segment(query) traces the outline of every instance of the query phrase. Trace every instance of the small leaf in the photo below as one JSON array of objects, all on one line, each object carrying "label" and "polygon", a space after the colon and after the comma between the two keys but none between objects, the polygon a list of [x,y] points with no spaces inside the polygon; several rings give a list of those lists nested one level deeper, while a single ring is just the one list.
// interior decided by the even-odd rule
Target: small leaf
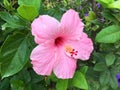
[{"label": "small leaf", "polygon": [[19,6],[17,10],[20,16],[21,16],[26,19],[31,21],[36,17],[38,16],[38,10],[34,7],[32,6],[23,5]]},{"label": "small leaf", "polygon": [[24,81],[25,84],[29,83],[30,81],[31,83],[31,77],[29,71],[28,71],[24,69],[23,68],[20,72],[13,76],[14,77],[16,77],[16,79],[20,79],[20,80]]},{"label": "small leaf", "polygon": [[[31,89],[29,90],[49,90],[47,89],[46,88],[43,84],[31,84]],[[27,90],[29,89],[25,89],[23,90]]]},{"label": "small leaf", "polygon": [[18,4],[21,6],[22,5],[27,5],[35,7],[39,12],[41,1],[42,0],[18,0]]},{"label": "small leaf", "polygon": [[24,90],[24,82],[21,80],[15,80],[11,79],[11,86],[12,90]]},{"label": "small leaf", "polygon": [[13,10],[12,3],[7,0],[3,0],[4,7],[9,10]]},{"label": "small leaf", "polygon": [[31,80],[32,85],[33,83],[37,83],[43,80],[45,78],[42,76],[38,75],[32,70],[30,70]]},{"label": "small leaf", "polygon": [[56,90],[67,90],[68,82],[68,80],[66,79],[59,79],[57,82],[56,86]]},{"label": "small leaf", "polygon": [[108,85],[104,86],[103,86],[98,90],[110,90]]},{"label": "small leaf", "polygon": [[110,72],[108,71],[104,71],[106,72],[101,73],[100,78],[100,83],[102,86],[106,86],[109,82],[110,76]]},{"label": "small leaf", "polygon": [[[115,17],[113,13],[112,14],[110,10],[105,10],[102,12],[102,16],[107,19],[117,24],[119,23],[119,22],[116,17]],[[115,15],[116,15],[116,14],[115,13]]]},{"label": "small leaf", "polygon": [[107,66],[109,66],[113,64],[115,60],[115,55],[111,53],[109,55],[108,53],[105,57]]},{"label": "small leaf", "polygon": [[7,22],[1,27],[4,29],[7,27],[10,27],[14,29],[14,28],[17,29],[15,28],[19,29],[23,29],[25,26],[26,25],[24,21],[17,17],[17,16],[9,14],[8,12],[0,12],[0,18],[4,20],[5,21]]},{"label": "small leaf", "polygon": [[83,72],[81,73],[86,74],[87,70],[88,70],[88,66],[84,66],[80,68],[80,72]]},{"label": "small leaf", "polygon": [[80,72],[77,71],[74,76],[72,80],[71,81],[72,85],[81,89],[88,89],[88,85],[84,75]]},{"label": "small leaf", "polygon": [[112,26],[109,26],[101,30],[97,35],[95,40],[98,42],[103,43],[114,43],[118,41],[119,39],[120,41],[120,26],[114,25],[110,25]]},{"label": "small leaf", "polygon": [[113,90],[117,90],[118,84],[116,77],[113,73],[112,71],[110,74],[111,76],[109,80],[110,86],[111,86]]},{"label": "small leaf", "polygon": [[87,15],[85,18],[85,19],[87,22],[91,22],[91,21],[96,19],[96,15],[93,11],[89,11],[88,17]]},{"label": "small leaf", "polygon": [[0,81],[0,90],[9,90],[9,82],[10,82],[8,78],[4,78],[6,79]]},{"label": "small leaf", "polygon": [[94,70],[97,71],[104,71],[108,68],[107,67],[104,62],[100,62],[98,63],[94,66]]},{"label": "small leaf", "polygon": [[58,80],[58,79],[55,75],[53,72],[49,77],[46,78],[49,79],[54,82],[57,82]]}]

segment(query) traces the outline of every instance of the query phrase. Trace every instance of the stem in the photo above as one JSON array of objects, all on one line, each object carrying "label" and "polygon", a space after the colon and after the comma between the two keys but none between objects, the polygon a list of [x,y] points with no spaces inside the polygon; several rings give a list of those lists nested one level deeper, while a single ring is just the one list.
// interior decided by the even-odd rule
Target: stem
[{"label": "stem", "polygon": [[94,0],[92,0],[92,8],[95,13],[96,10],[96,1]]}]

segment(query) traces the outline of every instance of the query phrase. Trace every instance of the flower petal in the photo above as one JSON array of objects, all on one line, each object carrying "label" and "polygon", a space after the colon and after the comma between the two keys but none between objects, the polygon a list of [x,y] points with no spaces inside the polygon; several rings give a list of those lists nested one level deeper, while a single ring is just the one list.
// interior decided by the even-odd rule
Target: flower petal
[{"label": "flower petal", "polygon": [[66,36],[70,38],[79,39],[80,35],[81,37],[81,32],[83,32],[84,25],[79,17],[79,14],[75,11],[71,9],[67,11],[62,17],[61,22],[61,26],[64,33],[66,33]]},{"label": "flower petal", "polygon": [[35,41],[38,45],[39,44],[46,41],[47,40],[53,39],[57,34],[55,33],[58,33],[59,22],[54,18],[47,15],[42,15],[40,16],[32,22],[31,26],[32,30],[32,35],[35,36]]},{"label": "flower petal", "polygon": [[89,39],[85,33],[83,33],[81,39],[79,40],[74,41],[70,41],[66,43],[65,48],[66,54],[70,57],[72,57],[76,59],[87,60],[89,59],[91,52],[92,54],[93,48],[93,44],[90,38]]},{"label": "flower petal", "polygon": [[57,77],[60,78],[65,79],[72,78],[74,74],[76,68],[76,64],[77,60],[74,59],[69,57],[64,53],[64,49],[60,48],[59,50],[58,48],[58,51],[56,55],[56,59],[57,63],[53,69],[54,72]]},{"label": "flower petal", "polygon": [[53,67],[55,63],[55,52],[53,51],[55,51],[53,47],[50,45],[40,44],[42,45],[39,45],[35,48],[33,50],[31,54],[30,59],[32,60],[31,64],[32,63],[34,71],[38,74],[41,75],[50,75],[52,71]]}]

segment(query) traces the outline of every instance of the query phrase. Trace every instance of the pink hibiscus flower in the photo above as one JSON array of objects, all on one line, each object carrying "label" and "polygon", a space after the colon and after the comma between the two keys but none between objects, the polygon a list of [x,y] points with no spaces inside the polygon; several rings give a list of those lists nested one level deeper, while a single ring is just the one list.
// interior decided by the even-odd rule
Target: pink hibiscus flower
[{"label": "pink hibiscus flower", "polygon": [[34,48],[31,54],[30,59],[32,60],[31,62],[33,66],[34,71],[38,74],[41,75],[50,75],[52,72],[53,71],[56,76],[63,79],[72,78],[75,72],[77,59],[86,60],[88,60],[92,51],[93,51],[93,44],[91,40],[83,31],[84,25],[79,17],[78,13],[75,11],[71,9],[70,9],[63,15],[61,20],[60,22],[58,21],[54,18],[50,16],[46,15],[42,15],[38,17],[38,18],[34,20],[31,26],[32,28],[32,34],[35,38],[35,42],[39,45],[35,48]]}]

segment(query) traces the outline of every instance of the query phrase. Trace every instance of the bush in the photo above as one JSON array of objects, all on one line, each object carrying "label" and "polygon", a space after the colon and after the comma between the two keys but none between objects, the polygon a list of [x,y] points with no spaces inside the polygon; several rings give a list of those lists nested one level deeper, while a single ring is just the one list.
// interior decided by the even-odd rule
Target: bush
[{"label": "bush", "polygon": [[[0,33],[0,90],[68,90],[119,90],[119,78],[115,78],[120,72],[120,17],[120,0],[0,0],[0,26],[1,24]],[[94,50],[91,55],[88,61],[84,61],[78,60],[77,64],[77,68],[74,75],[73,79],[60,79],[56,77],[53,72],[50,76],[43,76],[36,74],[32,67],[30,59],[30,55],[33,49],[37,45],[34,41],[34,38],[31,33],[31,24],[35,18],[36,18],[40,15],[48,15],[60,20],[63,14],[69,9],[73,9],[77,11],[85,25],[84,32],[87,33],[88,37],[92,39],[94,46]]]}]

